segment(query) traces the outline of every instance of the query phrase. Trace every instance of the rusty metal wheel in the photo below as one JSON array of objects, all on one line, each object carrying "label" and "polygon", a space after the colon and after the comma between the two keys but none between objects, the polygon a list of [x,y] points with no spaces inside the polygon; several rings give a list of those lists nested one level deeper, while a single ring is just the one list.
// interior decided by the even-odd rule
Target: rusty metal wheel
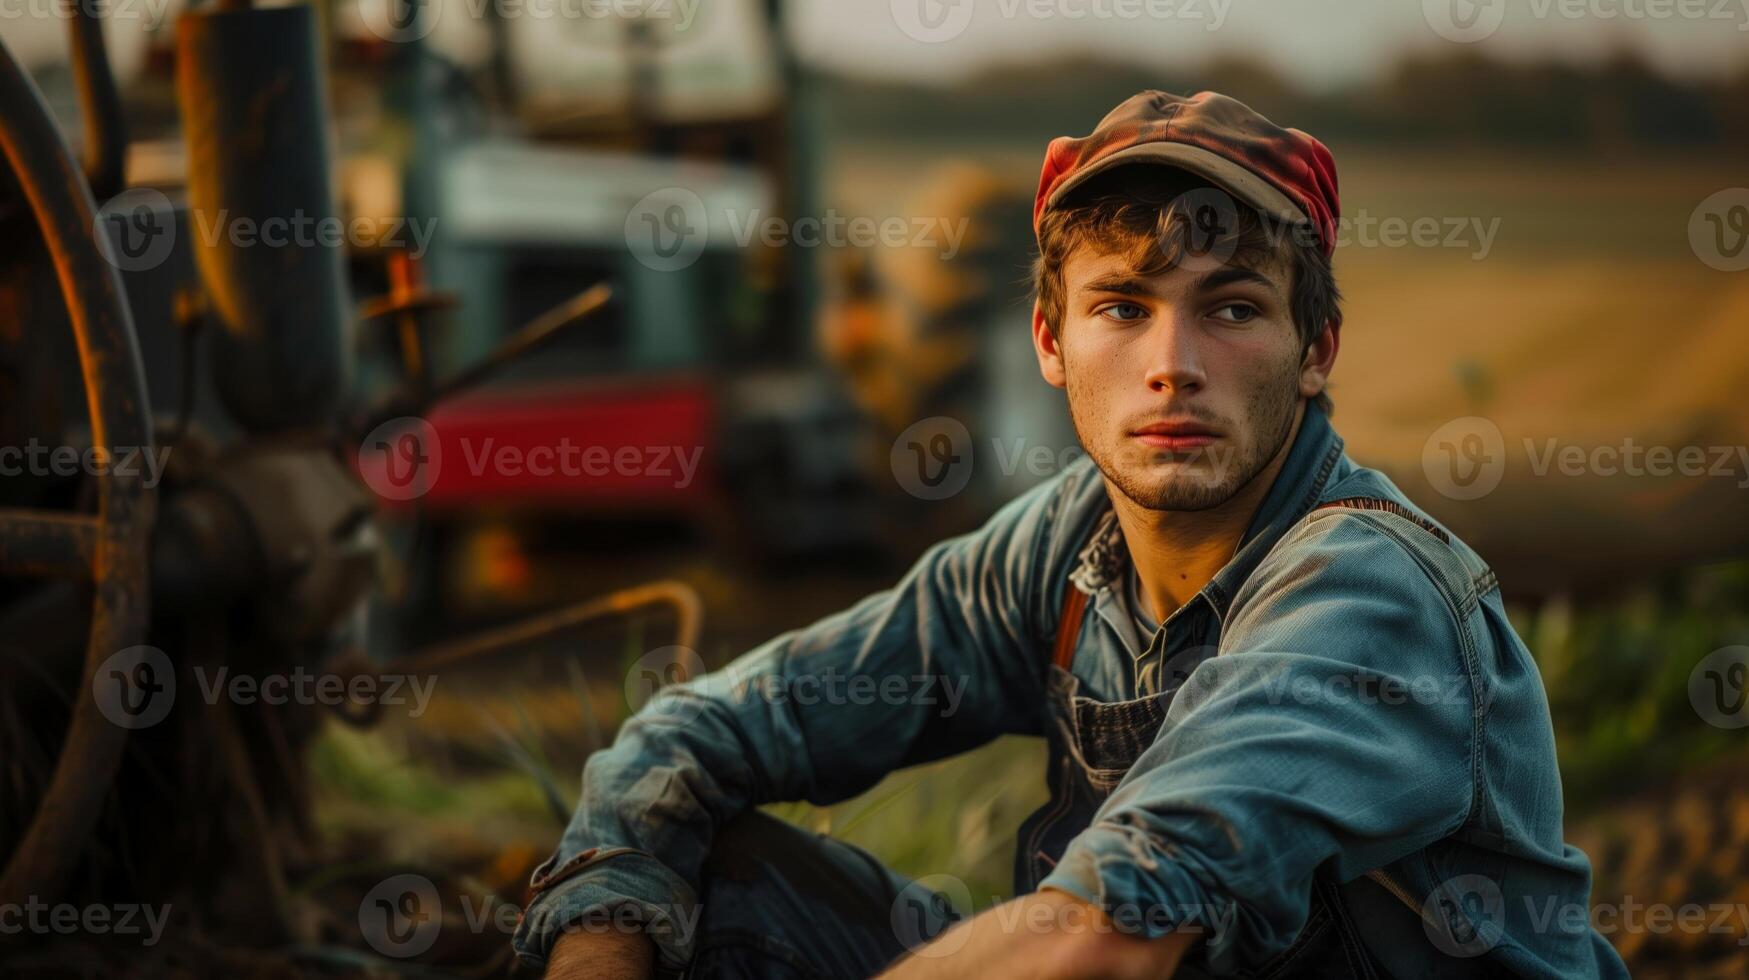
[{"label": "rusty metal wheel", "polygon": [[[128,731],[105,718],[94,697],[93,680],[99,666],[113,654],[142,642],[147,620],[147,553],[156,497],[135,467],[126,475],[107,465],[95,476],[97,506],[94,514],[0,508],[0,574],[88,578],[95,591],[80,690],[75,691],[71,719],[55,769],[36,811],[0,874],[0,907],[30,900],[56,902],[85,845],[114,779]],[[94,448],[103,460],[116,461],[119,451],[151,451],[150,419],[140,352],[119,275],[97,241],[96,208],[91,191],[36,86],[4,44],[0,42],[0,144],[52,260],[76,340]]]}]

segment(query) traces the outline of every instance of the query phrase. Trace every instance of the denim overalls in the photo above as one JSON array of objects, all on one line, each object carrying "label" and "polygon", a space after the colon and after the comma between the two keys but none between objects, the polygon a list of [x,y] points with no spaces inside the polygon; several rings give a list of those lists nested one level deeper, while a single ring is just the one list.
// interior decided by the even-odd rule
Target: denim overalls
[{"label": "denim overalls", "polygon": [[[1090,824],[1094,814],[1155,738],[1165,720],[1168,705],[1201,656],[1214,654],[1213,642],[1189,649],[1160,691],[1129,700],[1103,702],[1081,695],[1081,683],[1070,671],[1085,617],[1089,590],[1112,581],[1111,567],[1119,562],[1113,543],[1115,520],[1109,518],[1097,527],[1066,590],[1046,688],[1049,802],[1025,820],[1017,835],[1014,894],[1034,892],[1072,839]],[[1314,883],[1306,926],[1294,944],[1248,977],[1329,979],[1370,978],[1385,975],[1360,936],[1335,882],[1320,872]],[[1349,496],[1319,506],[1386,510],[1402,516],[1444,540],[1444,531],[1386,498]]]}]

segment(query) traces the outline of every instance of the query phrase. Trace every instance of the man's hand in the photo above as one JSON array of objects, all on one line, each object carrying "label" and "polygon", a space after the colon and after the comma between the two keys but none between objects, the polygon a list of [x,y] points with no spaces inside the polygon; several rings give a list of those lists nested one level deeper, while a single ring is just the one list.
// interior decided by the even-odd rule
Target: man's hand
[{"label": "man's hand", "polygon": [[907,955],[881,976],[886,980],[958,980],[970,974],[1042,980],[1159,980],[1170,977],[1198,934],[1175,932],[1154,940],[1120,933],[1105,912],[1066,892],[1047,888],[1011,901],[953,926],[933,941]]},{"label": "man's hand", "polygon": [[553,944],[545,975],[550,980],[647,980],[653,973],[654,945],[644,932],[611,929],[600,931],[566,930]]}]

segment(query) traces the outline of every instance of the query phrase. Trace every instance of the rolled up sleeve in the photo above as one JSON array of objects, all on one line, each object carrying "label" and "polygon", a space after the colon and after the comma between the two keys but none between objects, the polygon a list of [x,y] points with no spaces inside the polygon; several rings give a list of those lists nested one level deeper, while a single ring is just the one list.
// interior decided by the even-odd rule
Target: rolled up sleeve
[{"label": "rolled up sleeve", "polygon": [[1417,851],[1461,827],[1475,798],[1476,724],[1482,704],[1467,642],[1451,599],[1408,548],[1366,515],[1342,513],[1308,522],[1278,545],[1233,600],[1217,655],[1198,666],[1175,695],[1160,732],[1043,883],[1104,908],[1123,929],[1154,938],[1179,928],[1204,931],[1209,966],[1224,970],[1257,964],[1288,947],[1306,923],[1314,872],[1328,861],[1344,881]]},{"label": "rolled up sleeve", "polygon": [[663,965],[682,967],[692,956],[701,870],[718,827],[751,808],[771,802],[803,800],[823,805],[853,797],[896,769],[967,751],[1001,734],[1036,731],[1046,663],[1038,654],[1042,604],[1038,583],[1059,494],[1060,480],[1045,483],[1007,505],[978,531],[933,546],[892,589],[869,596],[852,608],[771,640],[718,671],[667,689],[625,723],[612,746],[594,754],[585,765],[581,800],[557,850],[532,883],[535,894],[512,941],[525,964],[542,968],[559,933],[584,917],[627,906],[655,942]]}]

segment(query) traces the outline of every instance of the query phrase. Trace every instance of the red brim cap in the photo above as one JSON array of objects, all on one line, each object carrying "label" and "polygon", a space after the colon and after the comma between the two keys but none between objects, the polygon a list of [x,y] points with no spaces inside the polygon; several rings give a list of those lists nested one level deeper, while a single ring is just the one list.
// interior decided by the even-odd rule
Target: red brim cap
[{"label": "red brim cap", "polygon": [[1087,137],[1062,137],[1052,140],[1047,150],[1033,212],[1035,235],[1044,212],[1060,203],[1066,193],[1095,174],[1123,164],[1153,164],[1173,167],[1194,173],[1261,212],[1287,223],[1312,226],[1326,256],[1333,254],[1340,211],[1336,169],[1332,154],[1319,140],[1299,130],[1279,127],[1237,100],[1212,92],[1202,92],[1188,98],[1158,91],[1144,91],[1119,104]]}]

